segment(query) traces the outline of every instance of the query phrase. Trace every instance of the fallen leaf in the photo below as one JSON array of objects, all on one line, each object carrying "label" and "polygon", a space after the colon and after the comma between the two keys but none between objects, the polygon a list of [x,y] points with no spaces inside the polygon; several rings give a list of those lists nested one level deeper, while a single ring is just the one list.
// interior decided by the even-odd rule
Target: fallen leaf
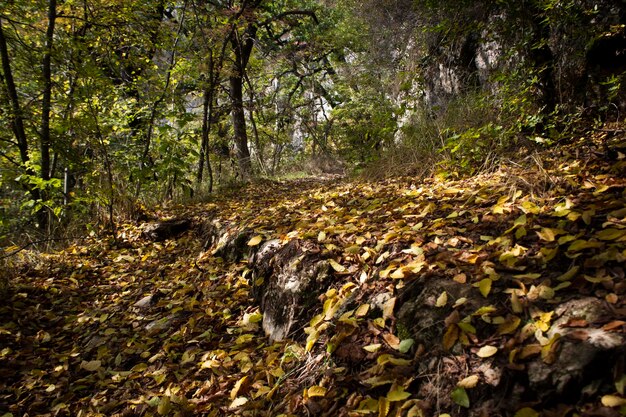
[{"label": "fallen leaf", "polygon": [[323,397],[326,395],[327,389],[323,387],[319,386],[313,386],[309,388],[308,387],[307,394],[309,397]]},{"label": "fallen leaf", "polygon": [[489,278],[485,278],[478,283],[478,287],[481,294],[486,298],[489,294],[491,291],[491,289],[493,281]]},{"label": "fallen leaf", "polygon": [[620,407],[624,405],[626,405],[626,399],[623,398],[618,396],[612,395],[604,395],[601,399],[602,404],[607,407]]},{"label": "fallen leaf", "polygon": [[237,382],[231,391],[230,396],[231,400],[233,400],[238,397],[237,396],[243,384],[247,381],[248,377],[249,376],[245,376],[240,379]]},{"label": "fallen leaf", "polygon": [[88,361],[82,361],[80,367],[85,370],[92,372],[96,371],[101,368],[101,361],[99,360]]},{"label": "fallen leaf", "polygon": [[157,409],[158,414],[164,416],[168,414],[171,410],[171,400],[169,395],[164,395],[166,396],[161,397]]},{"label": "fallen leaf", "polygon": [[472,375],[465,378],[457,383],[457,386],[462,388],[469,389],[473,388],[477,385],[479,380],[479,376],[477,375]]},{"label": "fallen leaf", "polygon": [[407,353],[415,343],[413,339],[405,339],[401,341],[398,347],[398,350],[402,353]]},{"label": "fallen leaf", "polygon": [[516,316],[509,316],[506,321],[498,326],[498,334],[501,335],[511,334],[515,332],[521,323],[521,319]]},{"label": "fallen leaf", "polygon": [[329,263],[331,266],[335,271],[340,273],[345,271],[346,269],[346,268],[334,260],[333,259],[329,259]]},{"label": "fallen leaf", "polygon": [[465,408],[469,408],[470,407],[470,403],[468,395],[466,391],[463,387],[457,387],[452,391],[451,395],[451,399],[458,405]]},{"label": "fallen leaf", "polygon": [[447,303],[448,299],[448,295],[446,291],[444,291],[437,299],[435,305],[437,307],[444,307]]},{"label": "fallen leaf", "polygon": [[539,417],[539,413],[533,409],[528,407],[526,407],[519,410],[515,413],[514,417]]},{"label": "fallen leaf", "polygon": [[239,397],[234,400],[233,400],[229,406],[229,409],[235,409],[240,407],[246,404],[249,400],[245,397]]},{"label": "fallen leaf", "polygon": [[488,346],[484,346],[478,350],[476,354],[480,357],[483,358],[487,358],[492,356],[496,354],[498,350],[499,349],[493,346],[487,345]]},{"label": "fallen leaf", "polygon": [[371,345],[364,346],[363,349],[371,353],[378,351],[382,346],[382,344],[369,344]]},{"label": "fallen leaf", "polygon": [[247,245],[251,247],[259,245],[263,239],[263,236],[261,235],[257,235],[253,237],[248,241]]},{"label": "fallen leaf", "polygon": [[393,402],[402,401],[410,397],[412,393],[406,392],[402,386],[392,386],[386,397],[390,402]]},{"label": "fallen leaf", "polygon": [[391,347],[394,349],[398,349],[400,344],[400,339],[396,336],[390,333],[385,333],[384,335],[383,333],[383,338],[389,345]]},{"label": "fallen leaf", "polygon": [[447,329],[443,337],[443,348],[446,350],[450,350],[454,345],[457,341],[459,336],[459,327],[455,324],[451,324]]},{"label": "fallen leaf", "polygon": [[378,417],[386,417],[388,414],[390,410],[390,401],[384,397],[380,397],[378,401],[379,413]]}]

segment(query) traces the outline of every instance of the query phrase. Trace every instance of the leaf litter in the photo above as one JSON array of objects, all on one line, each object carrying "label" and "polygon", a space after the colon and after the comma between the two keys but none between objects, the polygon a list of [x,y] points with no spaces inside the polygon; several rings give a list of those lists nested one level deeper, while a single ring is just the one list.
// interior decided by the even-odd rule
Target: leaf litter
[{"label": "leaf litter", "polygon": [[[375,182],[355,181],[264,182],[206,204],[158,210],[155,217],[193,219],[194,229],[179,238],[156,242],[146,239],[136,223],[121,227],[117,239],[98,239],[18,264],[10,291],[0,309],[0,415],[145,416],[170,415],[319,416],[538,415],[624,415],[624,366],[626,223],[626,162],[603,160],[586,139],[563,148],[565,156],[553,159],[547,154],[537,154],[525,164],[504,164],[494,171],[463,179],[394,179]],[[201,225],[216,218],[229,229],[249,231],[241,247],[249,255],[268,242],[310,241],[328,261],[333,278],[304,323],[284,341],[271,343],[262,330],[263,313],[253,299],[253,257],[244,255],[234,261],[217,256]],[[583,365],[574,380],[557,369],[576,360]],[[575,355],[596,355],[589,363]]]}]

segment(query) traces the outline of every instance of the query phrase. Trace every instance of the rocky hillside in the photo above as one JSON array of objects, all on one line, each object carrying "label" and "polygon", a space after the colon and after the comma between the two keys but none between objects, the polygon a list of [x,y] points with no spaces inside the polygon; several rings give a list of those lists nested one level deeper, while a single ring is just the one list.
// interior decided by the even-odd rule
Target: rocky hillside
[{"label": "rocky hillside", "polygon": [[51,416],[211,416],[232,415],[255,416],[496,416],[620,416],[626,411],[624,363],[626,318],[626,288],[624,264],[626,257],[626,163],[623,137],[599,132],[553,152],[537,152],[516,162],[504,163],[472,178],[397,179],[378,182],[335,180],[324,181],[262,182],[206,204],[154,210],[152,223],[124,225],[115,238],[91,239],[45,257],[22,250],[11,258],[11,285],[0,309],[0,416],[44,415]]}]

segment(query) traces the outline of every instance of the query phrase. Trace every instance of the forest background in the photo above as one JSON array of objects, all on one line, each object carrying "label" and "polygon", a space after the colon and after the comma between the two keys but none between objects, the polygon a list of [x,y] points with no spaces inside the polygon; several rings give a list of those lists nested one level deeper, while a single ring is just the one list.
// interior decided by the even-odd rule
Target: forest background
[{"label": "forest background", "polygon": [[424,176],[434,171],[451,178],[494,166],[502,156],[557,145],[580,130],[619,120],[625,104],[623,82],[626,61],[625,14],[621,1],[548,0],[439,2],[423,0],[356,1],[308,0],[180,1],[146,0],[124,1],[4,1],[0,10],[0,179],[2,242],[28,233],[31,240],[101,229],[114,230],[117,219],[142,217],[143,208],[167,201],[190,201],[255,178],[365,172],[368,176],[399,175]]}]

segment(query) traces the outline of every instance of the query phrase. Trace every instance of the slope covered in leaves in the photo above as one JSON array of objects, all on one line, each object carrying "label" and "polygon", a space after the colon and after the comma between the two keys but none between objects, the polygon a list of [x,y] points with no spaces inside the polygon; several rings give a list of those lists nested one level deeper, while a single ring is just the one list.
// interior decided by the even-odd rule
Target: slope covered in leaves
[{"label": "slope covered in leaves", "polygon": [[[251,251],[270,240],[311,242],[315,256],[328,261],[332,278],[330,287],[321,289],[315,308],[305,312],[308,319],[283,342],[270,343],[259,326],[264,317],[252,296],[252,265],[246,258],[236,263],[215,256],[200,225],[177,239],[155,242],[143,238],[139,225],[126,225],[115,240],[94,240],[51,255],[23,260],[14,274],[13,287],[0,309],[0,415],[181,415],[236,415],[259,416],[296,415],[352,416],[509,415],[522,416],[619,415],[625,405],[623,372],[626,289],[623,266],[626,255],[625,156],[602,136],[561,148],[561,156],[545,152],[471,178],[455,180],[409,178],[376,182],[324,182],[260,183],[208,204],[157,211],[155,217],[191,217],[197,226],[215,218],[229,227],[251,232],[245,246]],[[557,369],[580,360],[594,372],[570,372],[582,381],[571,381]],[[584,356],[582,346],[595,346],[606,357],[587,363],[575,355]],[[582,300],[596,310],[569,314],[570,304]]]}]

